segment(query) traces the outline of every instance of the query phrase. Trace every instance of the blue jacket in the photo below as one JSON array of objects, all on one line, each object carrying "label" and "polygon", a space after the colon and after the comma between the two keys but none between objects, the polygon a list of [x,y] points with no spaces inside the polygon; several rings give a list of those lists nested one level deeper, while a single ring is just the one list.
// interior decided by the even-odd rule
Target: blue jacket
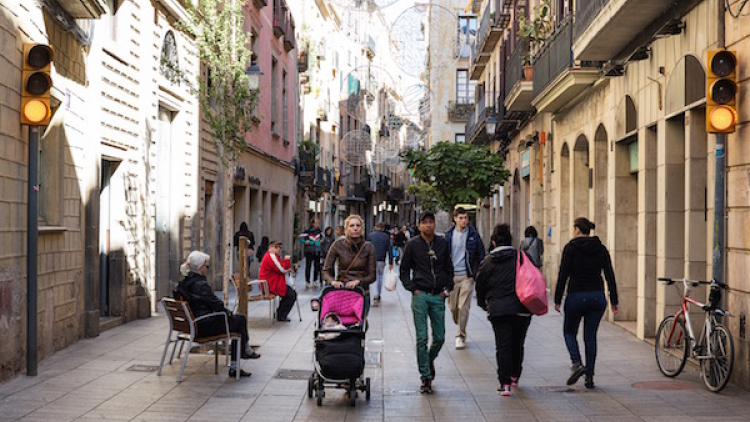
[{"label": "blue jacket", "polygon": [[[485,254],[485,248],[478,232],[470,223],[467,227],[466,254],[467,275],[474,278],[479,268],[479,264],[484,260]],[[456,226],[454,225],[447,231],[445,233],[446,240],[448,241],[449,251],[452,250],[452,236]]]},{"label": "blue jacket", "polygon": [[376,254],[377,261],[384,262],[388,256],[389,264],[393,265],[392,245],[390,239],[390,235],[384,231],[374,230],[369,234],[366,240],[373,244],[375,246]]}]

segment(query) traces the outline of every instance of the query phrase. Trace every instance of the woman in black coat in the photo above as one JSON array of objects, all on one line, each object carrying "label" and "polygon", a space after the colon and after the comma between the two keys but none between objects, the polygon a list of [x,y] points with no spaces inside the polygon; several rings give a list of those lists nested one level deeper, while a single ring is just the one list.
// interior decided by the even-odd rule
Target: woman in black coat
[{"label": "woman in black coat", "polygon": [[[597,351],[597,334],[599,325],[607,306],[607,300],[604,293],[603,272],[607,282],[609,293],[609,300],[614,314],[618,313],[618,295],[613,268],[608,250],[601,242],[597,236],[590,236],[590,231],[595,228],[595,224],[584,217],[579,217],[574,222],[573,237],[563,249],[558,279],[555,291],[555,309],[559,312],[563,297],[567,290],[564,309],[563,333],[572,364],[571,373],[567,381],[568,385],[575,384],[581,376],[585,374],[585,388],[594,388],[593,376]],[[583,319],[586,365],[584,366],[582,360],[577,338],[578,331]]]},{"label": "woman in black coat", "polygon": [[508,224],[500,224],[494,228],[491,238],[492,249],[480,265],[476,278],[477,304],[488,313],[488,318],[492,324],[495,336],[497,369],[498,378],[501,385],[498,389],[502,396],[511,396],[511,386],[517,386],[522,370],[525,340],[532,314],[520,301],[515,293],[517,252],[511,245],[512,238]]}]

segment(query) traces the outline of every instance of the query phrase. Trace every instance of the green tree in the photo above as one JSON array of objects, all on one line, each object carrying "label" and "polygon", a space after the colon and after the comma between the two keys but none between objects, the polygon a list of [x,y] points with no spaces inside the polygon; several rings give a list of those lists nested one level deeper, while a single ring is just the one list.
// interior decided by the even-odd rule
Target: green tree
[{"label": "green tree", "polygon": [[[436,144],[429,151],[409,150],[400,154],[402,158],[413,172],[414,177],[418,180],[419,184],[409,186],[409,194],[414,193],[422,200],[434,201],[438,208],[448,211],[452,210],[458,203],[474,203],[480,199],[491,195],[498,184],[503,184],[511,174],[505,169],[503,160],[496,154],[492,153],[488,147],[443,141]],[[422,201],[423,208],[427,205]]]},{"label": "green tree", "polygon": [[225,302],[228,296],[231,267],[234,193],[231,170],[236,161],[249,146],[245,138],[254,125],[254,110],[257,103],[258,90],[251,89],[245,71],[251,62],[251,37],[245,30],[245,0],[187,0],[186,8],[189,18],[182,26],[195,40],[196,55],[201,66],[201,71],[197,81],[188,81],[198,100],[202,117],[210,130],[215,151],[222,164],[218,181],[219,203],[226,204],[222,211],[219,234],[223,240],[223,263],[222,274]]}]

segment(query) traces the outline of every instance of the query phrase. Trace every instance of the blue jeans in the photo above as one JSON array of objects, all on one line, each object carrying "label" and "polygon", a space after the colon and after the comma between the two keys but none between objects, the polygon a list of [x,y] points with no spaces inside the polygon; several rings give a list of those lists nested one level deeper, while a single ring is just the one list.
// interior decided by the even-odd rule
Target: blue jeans
[{"label": "blue jeans", "polygon": [[385,261],[377,261],[376,266],[376,277],[374,297],[379,298],[382,292],[383,278],[384,270],[386,263]]},{"label": "blue jeans", "polygon": [[568,294],[564,306],[564,315],[563,330],[565,342],[570,355],[571,362],[575,365],[582,363],[577,337],[581,320],[583,319],[584,331],[583,337],[585,346],[586,367],[588,375],[593,376],[597,351],[597,333],[600,322],[607,306],[606,298],[603,291],[586,291],[584,292],[576,292]]}]

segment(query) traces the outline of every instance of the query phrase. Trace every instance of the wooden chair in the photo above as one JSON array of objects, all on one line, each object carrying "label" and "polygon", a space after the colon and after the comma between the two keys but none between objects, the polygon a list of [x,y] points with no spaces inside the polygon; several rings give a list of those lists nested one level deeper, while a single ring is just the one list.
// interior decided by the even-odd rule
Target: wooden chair
[{"label": "wooden chair", "polygon": [[[175,343],[169,362],[171,364],[173,360],[177,343],[180,342],[180,354],[185,342],[188,343],[176,382],[181,382],[182,377],[190,351],[194,344],[214,344],[215,373],[218,374],[218,347],[221,342],[225,347],[226,363],[229,367],[229,348],[232,340],[236,340],[236,357],[239,361],[241,354],[241,334],[230,332],[228,317],[225,312],[215,312],[195,318],[192,313],[187,302],[178,300],[169,297],[165,297],[161,300],[170,323],[170,329],[166,341],[157,375],[160,376],[170,343]],[[226,329],[225,333],[211,336],[197,337],[197,322],[201,320],[219,315],[223,316]],[[235,377],[239,379],[240,375],[239,362]]]},{"label": "wooden chair", "polygon": [[[264,301],[268,301],[269,305],[269,316],[271,326],[275,323],[277,315],[276,312],[277,311],[279,298],[274,294],[270,292],[270,288],[266,280],[252,280],[248,282],[248,295],[247,300],[251,302]],[[231,277],[237,292],[239,292],[239,283],[240,279],[239,274],[233,274]],[[253,292],[253,286],[255,286],[257,285],[259,289],[259,293]],[[238,295],[238,302],[240,300]]]}]

